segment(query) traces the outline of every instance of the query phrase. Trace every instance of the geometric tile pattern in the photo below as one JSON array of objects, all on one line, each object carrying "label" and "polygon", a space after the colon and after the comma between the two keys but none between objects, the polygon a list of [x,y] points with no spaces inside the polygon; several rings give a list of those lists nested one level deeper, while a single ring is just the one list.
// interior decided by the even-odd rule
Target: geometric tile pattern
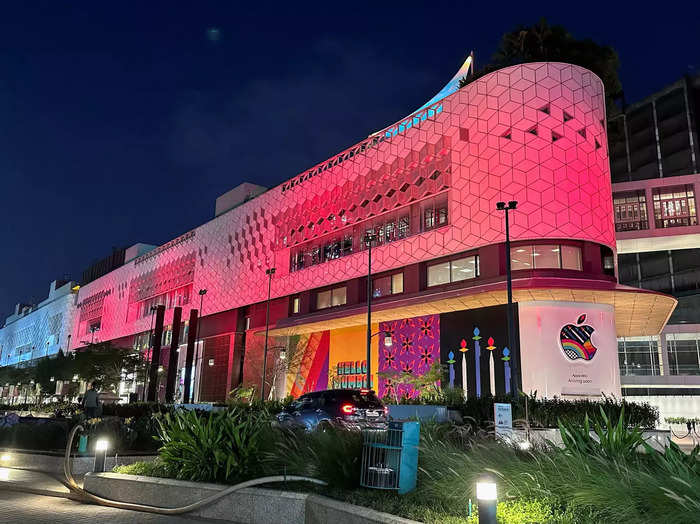
[{"label": "geometric tile pattern", "polygon": [[[291,227],[293,216],[303,226],[309,213],[325,220],[340,207],[367,200],[367,195],[384,195],[378,200],[369,199],[376,214],[383,210],[382,202],[402,175],[416,188],[412,173],[423,161],[434,162],[432,155],[449,159],[450,166],[441,165],[440,173],[449,173],[449,225],[383,245],[373,250],[373,271],[383,271],[504,240],[503,215],[494,211],[496,201],[518,200],[518,210],[512,214],[511,233],[513,239],[568,238],[597,242],[615,249],[603,86],[595,75],[581,67],[558,63],[532,63],[509,67],[480,78],[440,101],[441,108],[418,125],[384,140],[292,187],[280,185],[194,229],[197,234],[189,234],[140,260],[137,268],[133,261],[80,288],[80,300],[102,291],[124,289],[134,279],[196,252],[192,301],[182,309],[185,319],[190,307],[199,307],[197,289],[207,288],[203,308],[206,315],[266,300],[267,290],[265,268],[277,267],[272,283],[273,298],[361,276],[366,273],[366,253],[356,253],[290,273],[290,245],[284,245],[282,230]],[[149,330],[149,317],[129,319],[127,293],[104,293],[99,339],[107,340]],[[172,320],[171,309],[166,314],[166,324]],[[81,337],[73,336],[73,348]]]}]

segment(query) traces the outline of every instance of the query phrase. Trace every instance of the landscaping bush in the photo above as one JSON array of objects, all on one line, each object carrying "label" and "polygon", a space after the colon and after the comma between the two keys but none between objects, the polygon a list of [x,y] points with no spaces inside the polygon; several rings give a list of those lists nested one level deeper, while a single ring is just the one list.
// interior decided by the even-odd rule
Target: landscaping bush
[{"label": "landscaping bush", "polygon": [[20,449],[45,451],[65,449],[67,442],[67,436],[70,426],[67,422],[47,422],[41,421],[42,423],[21,422],[8,427],[0,427],[0,447],[4,447]]},{"label": "landscaping bush", "polygon": [[434,502],[450,515],[465,515],[465,499],[474,497],[476,477],[487,470],[498,477],[499,499],[506,501],[546,501],[552,508],[552,522],[579,522],[602,523],[613,522],[677,524],[691,522],[700,510],[700,479],[697,462],[699,450],[687,457],[673,444],[660,453],[645,445],[646,453],[635,452],[641,440],[639,429],[628,430],[624,414],[617,421],[606,414],[608,424],[594,429],[601,442],[583,434],[577,424],[562,422],[561,430],[566,449],[554,448],[527,452],[490,440],[475,440],[468,449],[435,439],[429,435],[421,440],[420,473],[417,495]]},{"label": "landscaping bush", "polygon": [[328,426],[321,430],[307,432],[303,430],[276,430],[275,446],[265,455],[266,469],[272,474],[285,473],[312,477],[325,481],[333,488],[349,489],[359,487],[361,471],[362,435],[359,431],[350,431],[336,426]]},{"label": "landscaping bush", "polygon": [[159,450],[159,455],[165,468],[172,477],[186,480],[220,482],[235,482],[255,477],[262,469],[260,458],[271,445],[271,416],[263,410],[254,412],[233,409],[225,411],[210,413],[199,413],[195,411],[179,410],[158,417],[158,435],[162,444]]},{"label": "landscaping bush", "polygon": [[[659,418],[658,408],[646,403],[633,403],[607,397],[603,401],[584,400],[542,399],[533,395],[527,397],[529,423],[531,427],[546,428],[557,428],[559,420],[582,425],[587,415],[591,419],[598,419],[601,408],[613,418],[618,419],[623,407],[628,425],[643,428],[655,428]],[[440,396],[428,398],[404,398],[399,401],[404,404],[438,404],[445,405],[449,408],[459,410],[462,416],[474,420],[479,427],[484,427],[493,422],[493,402],[512,403],[513,419],[526,420],[525,408],[526,396],[522,395],[516,399],[509,396],[485,397],[464,399],[461,390],[448,388],[441,390]],[[385,398],[384,403],[393,403],[393,399]]]}]

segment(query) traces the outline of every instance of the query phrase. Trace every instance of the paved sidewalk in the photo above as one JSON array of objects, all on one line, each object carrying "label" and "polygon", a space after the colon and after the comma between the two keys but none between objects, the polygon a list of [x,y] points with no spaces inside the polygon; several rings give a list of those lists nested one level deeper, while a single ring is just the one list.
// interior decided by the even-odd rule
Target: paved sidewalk
[{"label": "paved sidewalk", "polygon": [[56,524],[77,524],[91,522],[95,522],[115,524],[150,523],[172,523],[176,524],[213,522],[210,521],[182,516],[167,516],[123,510],[93,505],[84,504],[68,499],[29,494],[5,490],[0,487],[0,523],[43,524],[47,523]]},{"label": "paved sidewalk", "polygon": [[[0,490],[16,490],[44,495],[68,498],[71,492],[58,480],[59,476],[54,474],[0,467]],[[80,476],[75,479],[82,487],[82,476]]]}]

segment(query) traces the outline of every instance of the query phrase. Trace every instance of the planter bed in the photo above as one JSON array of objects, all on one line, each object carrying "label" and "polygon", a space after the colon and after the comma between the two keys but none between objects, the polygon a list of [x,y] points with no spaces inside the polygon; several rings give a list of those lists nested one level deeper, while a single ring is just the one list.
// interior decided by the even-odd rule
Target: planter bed
[{"label": "planter bed", "polygon": [[[63,471],[64,453],[57,451],[38,451],[7,448],[0,448],[0,453],[9,454],[9,460],[3,461],[2,466],[23,468],[62,475]],[[104,468],[111,469],[118,465],[126,465],[138,462],[152,461],[157,456],[138,453],[112,454],[107,455]],[[93,470],[94,460],[94,454],[76,454],[72,455],[72,471],[74,475],[82,475]]]},{"label": "planter bed", "polygon": [[[186,514],[199,517],[246,524],[262,524],[284,522],[290,524],[324,524],[330,522],[353,524],[415,524],[415,521],[330,499],[319,495],[261,488],[247,488],[226,496],[210,505]],[[83,481],[85,489],[96,495],[118,501],[164,507],[176,507],[196,502],[227,488],[223,485],[110,473],[88,473]]]}]

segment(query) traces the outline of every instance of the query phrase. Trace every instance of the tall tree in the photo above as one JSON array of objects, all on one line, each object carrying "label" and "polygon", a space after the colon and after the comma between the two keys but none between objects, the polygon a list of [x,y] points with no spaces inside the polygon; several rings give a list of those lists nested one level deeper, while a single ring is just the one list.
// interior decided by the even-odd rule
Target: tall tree
[{"label": "tall tree", "polygon": [[608,115],[618,111],[613,102],[623,93],[618,71],[620,65],[617,53],[611,46],[601,45],[588,38],[579,41],[561,25],[550,26],[544,18],[538,23],[530,26],[522,25],[503,35],[499,46],[490,63],[473,76],[463,78],[460,82],[460,88],[483,75],[506,66],[527,62],[550,61],[571,63],[588,69],[600,77],[605,87]]}]

